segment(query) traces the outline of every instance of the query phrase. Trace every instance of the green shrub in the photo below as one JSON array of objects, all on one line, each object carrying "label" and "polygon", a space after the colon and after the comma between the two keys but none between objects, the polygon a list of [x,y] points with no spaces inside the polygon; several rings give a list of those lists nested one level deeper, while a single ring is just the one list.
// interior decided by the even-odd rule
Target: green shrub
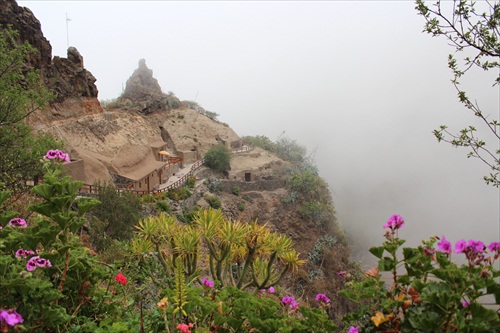
[{"label": "green shrub", "polygon": [[186,186],[191,189],[193,189],[195,186],[196,181],[196,177],[195,176],[191,176],[187,178],[185,185]]},{"label": "green shrub", "polygon": [[163,201],[158,201],[156,204],[156,208],[160,211],[167,213],[169,213],[171,212],[171,208],[170,203],[166,200],[161,200]]},{"label": "green shrub", "polygon": [[90,229],[97,229],[88,231],[95,236],[91,240],[93,244],[101,241],[97,238],[108,238],[120,240],[127,240],[131,238],[134,228],[141,216],[141,204],[138,196],[129,192],[117,192],[113,184],[103,184],[97,183],[96,186],[98,195],[97,198],[101,203],[93,208],[87,213],[89,217],[93,216],[104,224],[94,225],[90,224]]},{"label": "green shrub", "polygon": [[186,199],[190,197],[191,196],[191,192],[189,190],[187,186],[185,186],[175,189],[170,189],[167,193],[167,197],[172,200],[177,201],[181,201]]},{"label": "green shrub", "polygon": [[232,193],[233,194],[237,196],[240,194],[240,187],[238,186],[233,186],[231,191]]},{"label": "green shrub", "polygon": [[190,209],[190,210],[182,214],[180,214],[176,216],[177,220],[186,224],[190,224],[194,219],[200,208],[199,206],[194,206],[194,207]]},{"label": "green shrub", "polygon": [[240,211],[244,211],[245,207],[246,206],[242,203],[239,203],[238,206],[238,210]]},{"label": "green shrub", "polygon": [[213,146],[206,152],[204,157],[205,159],[205,165],[215,171],[220,172],[224,172],[228,170],[230,166],[231,153],[227,147],[223,145],[220,144]]},{"label": "green shrub", "polygon": [[209,195],[205,196],[205,199],[209,204],[212,208],[217,209],[221,207],[221,201],[218,197]]}]

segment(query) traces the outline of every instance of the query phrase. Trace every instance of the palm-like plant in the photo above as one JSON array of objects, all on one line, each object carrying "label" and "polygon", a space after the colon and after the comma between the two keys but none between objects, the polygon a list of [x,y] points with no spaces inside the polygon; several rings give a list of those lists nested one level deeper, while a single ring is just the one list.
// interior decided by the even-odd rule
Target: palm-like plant
[{"label": "palm-like plant", "polygon": [[177,268],[177,262],[180,257],[184,276],[190,280],[198,278],[199,273],[198,263],[201,243],[205,245],[209,263],[209,269],[213,279],[219,281],[221,286],[231,285],[241,289],[254,288],[258,290],[278,284],[286,273],[297,269],[306,262],[299,259],[299,254],[294,250],[292,240],[287,236],[271,232],[267,226],[260,224],[255,221],[248,223],[226,219],[220,210],[210,208],[206,210],[201,210],[195,215],[193,224],[187,226],[178,222],[172,217],[163,214],[140,221],[137,227],[137,233],[142,242],[134,241],[133,246],[136,251],[145,251],[149,249],[148,244],[155,246],[160,261],[167,272],[167,276],[173,277]]}]

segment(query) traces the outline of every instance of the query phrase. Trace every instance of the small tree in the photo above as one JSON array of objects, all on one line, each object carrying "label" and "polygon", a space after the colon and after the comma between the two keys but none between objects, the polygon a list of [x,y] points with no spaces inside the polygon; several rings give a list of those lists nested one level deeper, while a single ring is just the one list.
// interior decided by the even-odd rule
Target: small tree
[{"label": "small tree", "polygon": [[0,25],[0,182],[4,182],[7,188],[18,191],[22,188],[23,180],[42,174],[41,164],[38,159],[49,149],[59,148],[62,146],[49,136],[41,134],[33,134],[32,128],[25,123],[25,119],[36,110],[47,104],[52,96],[44,86],[37,71],[32,68],[27,67],[27,60],[36,50],[26,42],[21,44],[17,42],[19,38],[18,32]]},{"label": "small tree", "polygon": [[205,159],[205,165],[214,170],[220,172],[224,172],[228,170],[230,166],[231,153],[227,147],[219,144],[212,147],[207,151],[204,157]]},{"label": "small tree", "polygon": [[[448,131],[446,126],[442,126],[433,133],[439,141],[447,142],[456,147],[469,147],[471,150],[467,156],[478,158],[490,167],[491,173],[483,178],[487,183],[497,187],[500,186],[500,150],[498,149],[500,140],[500,124],[498,119],[492,119],[488,112],[484,112],[477,102],[473,101],[460,86],[460,79],[473,68],[484,70],[496,70],[496,75],[493,86],[500,84],[500,2],[487,1],[478,3],[472,1],[460,0],[444,3],[437,1],[433,6],[429,6],[422,0],[416,0],[418,13],[424,17],[426,23],[424,31],[434,36],[444,36],[455,49],[456,54],[463,52],[464,58],[460,61],[451,53],[448,58],[448,65],[453,73],[452,83],[457,90],[459,101],[477,117],[478,117],[485,126],[480,136],[484,137],[488,135],[493,142],[492,147],[486,146],[486,142],[478,136],[476,127],[469,126],[454,134]],[[478,6],[484,6],[484,12],[479,11]],[[493,114],[497,114],[498,110],[494,110]]]},{"label": "small tree", "polygon": [[94,218],[90,220],[90,235],[94,246],[101,251],[106,249],[111,243],[110,239],[125,240],[132,238],[133,228],[138,222],[140,218],[140,212],[141,208],[140,199],[135,195],[128,192],[118,193],[113,184],[97,184],[98,200],[102,203],[94,207],[87,213]]}]

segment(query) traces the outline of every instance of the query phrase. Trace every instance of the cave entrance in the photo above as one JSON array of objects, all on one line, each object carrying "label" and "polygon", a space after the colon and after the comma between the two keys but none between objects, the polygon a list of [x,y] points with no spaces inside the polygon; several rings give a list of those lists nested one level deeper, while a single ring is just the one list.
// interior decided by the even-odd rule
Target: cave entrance
[{"label": "cave entrance", "polygon": [[251,180],[251,173],[245,173],[245,180],[246,182],[250,182]]}]

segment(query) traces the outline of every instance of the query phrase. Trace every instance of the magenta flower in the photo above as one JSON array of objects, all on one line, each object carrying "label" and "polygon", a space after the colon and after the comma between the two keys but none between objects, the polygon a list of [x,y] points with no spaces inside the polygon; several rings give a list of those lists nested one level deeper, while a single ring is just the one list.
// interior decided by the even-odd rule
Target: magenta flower
[{"label": "magenta flower", "polygon": [[49,150],[44,157],[47,159],[53,160],[59,162],[69,162],[71,161],[69,155],[70,154],[65,153],[62,151],[58,149],[54,150]]},{"label": "magenta flower", "polygon": [[483,242],[481,241],[469,240],[468,245],[468,249],[470,249],[478,253],[483,253],[485,248],[485,246]]},{"label": "magenta flower", "polygon": [[286,306],[287,305],[289,305],[289,308],[293,310],[294,308],[295,310],[298,306],[298,305],[293,297],[289,296],[286,296],[282,298],[281,303]]},{"label": "magenta flower", "polygon": [[466,307],[470,305],[470,302],[466,301],[463,301],[461,302],[463,307]]},{"label": "magenta flower", "polygon": [[29,271],[33,271],[37,268],[52,267],[52,266],[49,260],[42,258],[38,257],[40,256],[36,256],[31,258],[30,258],[26,264],[26,269]]},{"label": "magenta flower", "polygon": [[359,330],[360,326],[355,326],[357,327],[351,326],[348,332],[349,333],[359,333]]},{"label": "magenta flower", "polygon": [[392,230],[396,230],[401,228],[404,224],[404,218],[399,215],[395,214],[390,217],[387,222],[383,227],[384,229],[389,228]]},{"label": "magenta flower", "polygon": [[492,242],[488,245],[488,249],[492,252],[500,252],[500,242]]},{"label": "magenta flower", "polygon": [[452,249],[451,243],[444,237],[446,236],[442,236],[441,241],[437,243],[438,247],[438,252],[441,252],[449,254],[451,253]]},{"label": "magenta flower", "polygon": [[208,288],[213,288],[214,286],[214,282],[210,280],[203,278],[201,281],[203,286],[207,287]]},{"label": "magenta flower", "polygon": [[330,301],[330,300],[326,295],[322,294],[317,294],[315,300],[316,298],[316,301],[324,303],[329,303]]},{"label": "magenta flower", "polygon": [[456,242],[455,247],[455,253],[462,253],[466,251],[467,249],[467,242],[464,240],[460,240]]},{"label": "magenta flower", "polygon": [[17,250],[15,254],[15,257],[20,258],[26,258],[27,256],[35,254],[35,252],[30,250],[25,250],[21,248]]},{"label": "magenta flower", "polygon": [[21,315],[14,310],[15,309],[11,309],[7,310],[0,310],[0,323],[3,322],[10,326],[14,326],[20,323],[23,323],[24,320]]},{"label": "magenta flower", "polygon": [[14,218],[9,221],[8,224],[9,225],[13,227],[19,227],[26,228],[27,226],[26,221],[24,219],[20,218]]},{"label": "magenta flower", "polygon": [[337,272],[338,277],[339,276],[342,276],[346,274],[348,272],[344,271],[341,271]]},{"label": "magenta flower", "polygon": [[268,288],[268,293],[273,294],[275,293],[275,290],[273,286],[272,286]]}]

